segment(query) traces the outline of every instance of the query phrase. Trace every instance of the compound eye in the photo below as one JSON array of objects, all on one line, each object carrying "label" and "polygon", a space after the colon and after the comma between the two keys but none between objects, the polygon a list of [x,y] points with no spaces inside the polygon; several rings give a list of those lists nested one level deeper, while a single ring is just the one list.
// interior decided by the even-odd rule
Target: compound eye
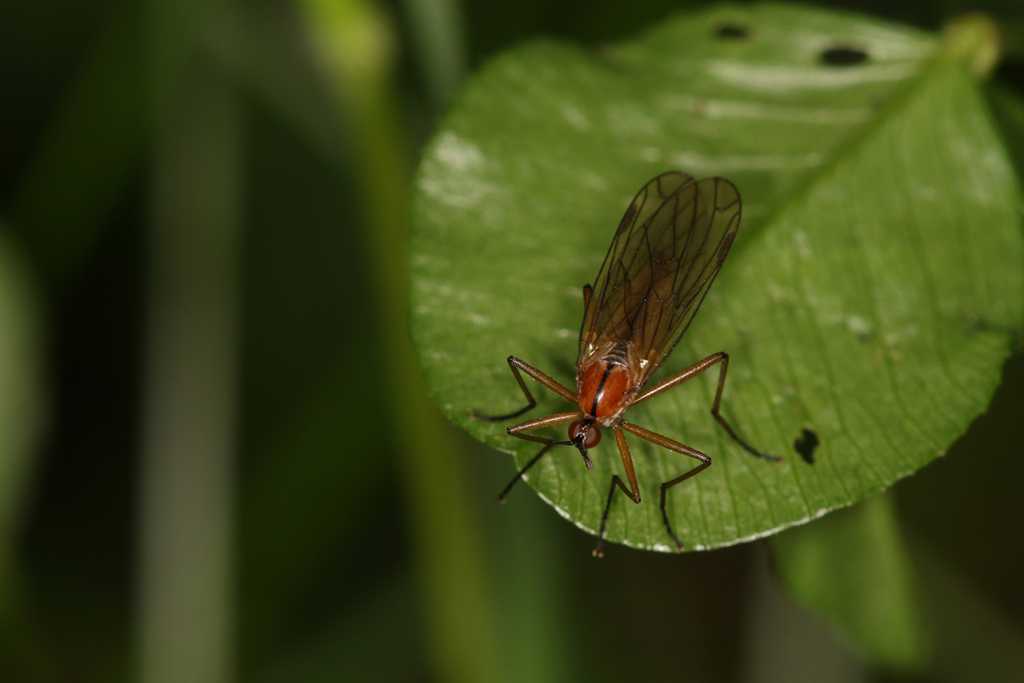
[{"label": "compound eye", "polygon": [[599,426],[593,422],[587,421],[579,420],[572,423],[569,428],[568,433],[570,440],[574,442],[582,435],[583,439],[583,448],[588,450],[597,446],[601,440],[601,432]]}]

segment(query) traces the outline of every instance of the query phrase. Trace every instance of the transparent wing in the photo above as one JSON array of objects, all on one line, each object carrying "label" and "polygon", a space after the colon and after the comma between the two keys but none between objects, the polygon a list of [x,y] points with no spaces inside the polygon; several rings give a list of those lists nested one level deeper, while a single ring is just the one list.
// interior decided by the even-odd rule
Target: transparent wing
[{"label": "transparent wing", "polygon": [[579,360],[584,361],[611,342],[632,343],[640,358],[646,360],[639,379],[642,384],[667,356],[685,332],[725,259],[739,226],[741,215],[741,199],[733,183],[721,178],[709,178],[698,182],[684,173],[670,171],[650,181],[638,194],[624,216],[595,282],[585,313],[580,335]]}]

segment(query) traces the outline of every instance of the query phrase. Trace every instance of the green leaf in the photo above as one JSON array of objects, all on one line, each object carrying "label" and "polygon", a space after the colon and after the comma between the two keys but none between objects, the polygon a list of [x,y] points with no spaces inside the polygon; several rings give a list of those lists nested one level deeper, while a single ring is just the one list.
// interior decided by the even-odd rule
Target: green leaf
[{"label": "green leaf", "polygon": [[927,660],[928,648],[919,613],[909,554],[904,545],[890,495],[877,495],[854,507],[838,511],[814,523],[782,533],[773,538],[772,546],[777,574],[791,596],[800,604],[824,617],[868,660],[878,666],[902,672],[920,670]]},{"label": "green leaf", "polygon": [[[469,409],[500,415],[525,404],[504,360],[512,353],[573,387],[577,331],[583,308],[580,288],[594,278],[624,209],[646,180],[674,167],[700,177],[723,175],[736,183],[744,199],[744,219],[730,256],[691,328],[654,381],[722,349],[732,356],[722,413],[757,447],[784,457],[782,465],[755,460],[734,444],[708,415],[718,374],[713,371],[627,413],[627,419],[710,454],[714,466],[668,493],[668,514],[687,549],[711,548],[749,540],[810,520],[886,487],[940,455],[990,401],[1011,339],[1024,317],[1024,259],[1017,182],[967,64],[943,53],[934,37],[902,26],[785,4],[747,7],[727,6],[675,17],[635,40],[595,53],[548,42],[529,44],[495,60],[468,84],[423,156],[414,204],[411,253],[413,333],[428,386],[451,421],[525,465],[538,446],[506,435],[504,425],[470,420]],[[613,439],[605,438],[588,473],[574,449],[556,448],[527,475],[527,481],[564,516],[591,533],[598,529],[611,475],[623,472]],[[616,493],[608,524],[609,540],[665,551],[672,548],[658,510],[658,486],[695,465],[682,457],[631,438],[643,502],[637,506]],[[568,405],[537,386],[538,406],[528,418],[568,410]],[[806,428],[821,441],[809,464],[792,447]],[[829,64],[859,51],[867,56],[861,64]]]}]

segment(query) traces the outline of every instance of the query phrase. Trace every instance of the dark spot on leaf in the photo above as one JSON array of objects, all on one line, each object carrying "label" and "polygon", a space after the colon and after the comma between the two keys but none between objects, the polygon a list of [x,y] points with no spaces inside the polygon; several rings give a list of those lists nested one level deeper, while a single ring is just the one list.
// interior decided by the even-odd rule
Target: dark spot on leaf
[{"label": "dark spot on leaf", "polygon": [[825,64],[833,66],[852,66],[861,64],[868,59],[868,54],[863,50],[857,48],[847,47],[834,47],[828,49],[821,53],[821,61]]},{"label": "dark spot on leaf", "polygon": [[738,40],[747,39],[750,33],[748,27],[742,25],[730,23],[726,23],[718,26],[715,32],[718,38],[733,40]]},{"label": "dark spot on leaf", "polygon": [[809,464],[814,464],[814,452],[820,442],[815,432],[808,428],[804,428],[799,436],[797,436],[794,442],[793,447],[803,460]]}]

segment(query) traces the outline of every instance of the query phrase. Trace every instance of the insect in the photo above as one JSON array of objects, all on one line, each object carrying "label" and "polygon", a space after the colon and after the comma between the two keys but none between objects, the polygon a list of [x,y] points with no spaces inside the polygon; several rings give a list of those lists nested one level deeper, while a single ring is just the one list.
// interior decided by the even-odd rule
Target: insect
[{"label": "insect", "polygon": [[[655,177],[640,190],[622,219],[594,284],[583,288],[585,312],[580,330],[575,392],[513,355],[506,360],[529,405],[507,415],[487,416],[471,410],[471,418],[496,422],[517,418],[537,405],[520,371],[578,408],[508,427],[508,434],[544,445],[498,496],[502,502],[513,486],[554,446],[576,446],[589,471],[594,466],[587,452],[601,442],[603,426],[612,429],[629,488],[617,474],[612,476],[594,555],[602,557],[605,530],[616,487],[637,505],[642,498],[625,432],[700,462],[697,466],[660,486],[660,508],[665,528],[679,552],[684,548],[672,527],[665,507],[668,490],[711,466],[711,458],[700,451],[625,420],[624,413],[631,406],[646,402],[720,363],[717,391],[710,413],[736,444],[757,458],[777,462],[782,459],[758,451],[742,439],[719,412],[729,361],[728,353],[717,352],[643,391],[644,385],[685,333],[729,252],[741,220],[741,199],[735,185],[721,177],[699,180],[675,170]],[[539,429],[570,422],[567,441],[558,441],[529,433]]]}]

